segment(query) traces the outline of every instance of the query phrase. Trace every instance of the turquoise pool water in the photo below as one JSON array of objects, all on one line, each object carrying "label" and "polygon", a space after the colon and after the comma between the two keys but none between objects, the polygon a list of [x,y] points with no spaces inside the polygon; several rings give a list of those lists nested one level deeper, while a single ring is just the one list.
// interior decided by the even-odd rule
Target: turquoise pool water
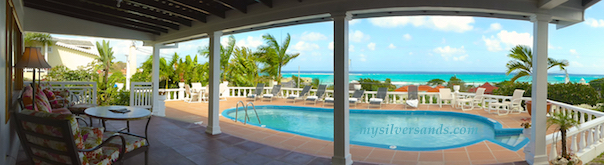
[{"label": "turquoise pool water", "polygon": [[[521,133],[523,129],[502,129],[500,124],[494,120],[480,116],[464,113],[433,111],[414,111],[350,110],[350,139],[352,144],[409,151],[428,151],[462,147],[486,140],[493,142],[514,151],[524,146],[529,141]],[[249,124],[320,139],[333,141],[333,109],[323,108],[288,106],[257,106],[256,109],[262,124],[259,124],[252,110],[248,109],[250,119]],[[235,108],[224,110],[222,116],[232,119],[235,117]],[[238,120],[243,121],[244,113],[240,107],[238,114]]]}]

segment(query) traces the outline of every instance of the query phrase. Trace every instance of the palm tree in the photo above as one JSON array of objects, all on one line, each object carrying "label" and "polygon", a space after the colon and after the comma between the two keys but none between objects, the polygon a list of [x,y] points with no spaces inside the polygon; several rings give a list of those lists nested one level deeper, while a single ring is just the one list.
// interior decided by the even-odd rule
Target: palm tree
[{"label": "palm tree", "polygon": [[561,156],[566,159],[570,161],[570,156],[567,152],[566,145],[567,147],[567,139],[566,134],[568,129],[575,127],[579,125],[579,123],[577,120],[573,119],[572,115],[570,113],[566,113],[556,112],[558,113],[554,113],[553,117],[548,118],[547,121],[547,128],[548,128],[553,125],[557,126],[557,129],[560,130],[561,134]]},{"label": "palm tree", "polygon": [[[511,49],[508,57],[513,58],[506,65],[507,69],[506,76],[513,72],[517,71],[516,75],[509,81],[513,82],[522,77],[530,76],[532,72],[532,53],[531,49],[527,46],[522,45],[518,45]],[[564,60],[560,61],[550,58],[548,58],[548,69],[558,66],[562,70],[566,70],[566,67],[569,65],[567,61]]]},{"label": "palm tree", "polygon": [[37,43],[50,46],[52,45],[54,41],[51,35],[50,34],[34,33],[26,33],[24,38],[24,42],[26,46],[31,46]]},{"label": "palm tree", "polygon": [[234,56],[231,62],[231,69],[229,73],[232,77],[231,77],[235,86],[253,86],[261,80],[259,73],[258,75],[259,68],[256,62],[257,57],[252,51],[252,50],[248,48],[243,47],[241,48],[236,48],[234,52]]},{"label": "palm tree", "polygon": [[96,59],[100,63],[100,67],[102,68],[104,73],[103,78],[103,86],[105,86],[101,89],[107,89],[108,87],[108,80],[110,68],[112,65],[112,60],[116,58],[113,55],[112,47],[109,46],[109,41],[102,40],[102,44],[97,41],[96,44],[99,55]]},{"label": "palm tree", "polygon": [[280,45],[272,35],[268,34],[263,35],[263,39],[266,41],[266,45],[260,47],[259,49],[261,53],[259,53],[263,56],[259,59],[263,59],[264,64],[265,63],[269,65],[263,70],[271,75],[274,75],[276,80],[277,80],[278,84],[281,84],[282,73],[281,75],[282,67],[290,61],[300,55],[299,53],[291,54],[286,53],[289,46],[291,38],[289,32],[284,40]]},{"label": "palm tree", "polygon": [[[229,61],[232,55],[235,48],[235,45],[236,41],[233,35],[230,35],[228,39],[226,48],[221,45],[220,50],[221,59],[220,60],[220,66],[222,71],[221,73],[221,77],[222,81],[226,81],[228,76],[224,73],[227,73],[229,68]],[[207,46],[202,49],[199,49],[198,52],[201,55],[207,58],[209,58],[209,47]]]}]

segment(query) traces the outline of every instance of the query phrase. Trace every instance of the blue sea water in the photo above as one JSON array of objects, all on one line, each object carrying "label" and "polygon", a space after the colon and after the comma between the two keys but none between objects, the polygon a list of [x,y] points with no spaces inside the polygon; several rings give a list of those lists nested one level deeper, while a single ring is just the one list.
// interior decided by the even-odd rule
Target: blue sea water
[{"label": "blue sea water", "polygon": [[[481,84],[487,82],[493,83],[494,82],[501,82],[505,80],[510,80],[513,76],[513,74],[507,75],[503,73],[475,72],[351,72],[349,79],[351,81],[355,80],[357,81],[361,78],[369,78],[384,81],[388,78],[390,78],[394,85],[417,84],[424,84],[430,80],[435,79],[441,79],[448,81],[452,76],[456,76],[460,79],[469,84]],[[333,84],[333,72],[327,71],[300,71],[300,77],[307,78],[319,78],[321,83],[322,84]],[[587,82],[594,79],[603,78],[604,75],[571,74],[569,74],[570,81],[579,83],[582,78]],[[548,83],[564,83],[565,79],[565,74],[548,74]],[[298,71],[283,71],[283,77],[288,78],[294,76],[298,76]],[[532,81],[532,77],[525,77],[518,80],[520,82],[528,82]]]}]

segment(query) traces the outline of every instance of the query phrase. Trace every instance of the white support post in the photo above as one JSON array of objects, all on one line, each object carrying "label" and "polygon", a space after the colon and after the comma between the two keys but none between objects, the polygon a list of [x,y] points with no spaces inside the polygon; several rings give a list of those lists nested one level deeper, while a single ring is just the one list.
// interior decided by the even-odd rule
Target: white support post
[{"label": "white support post", "polygon": [[528,145],[533,145],[534,152],[532,152],[525,155],[526,161],[530,164],[548,164],[546,146],[546,116],[541,114],[546,114],[547,86],[548,85],[547,78],[548,56],[548,23],[552,20],[551,15],[543,14],[536,14],[530,17],[534,25],[533,30],[534,39],[533,44],[533,59],[532,64],[533,68],[532,77],[532,108],[535,112],[532,113],[532,126],[531,141]]},{"label": "white support post", "polygon": [[334,91],[333,95],[334,99],[334,155],[332,158],[332,164],[337,165],[350,165],[352,162],[350,151],[349,122],[349,104],[348,100],[349,96],[349,68],[348,61],[349,63],[348,48],[348,22],[351,18],[351,14],[344,12],[337,12],[335,13],[331,13],[334,23]]},{"label": "white support post", "polygon": [[208,125],[206,131],[206,133],[213,135],[220,134],[221,132],[219,124],[219,99],[220,69],[220,39],[222,35],[222,31],[216,31],[208,34],[209,38],[209,73],[209,97],[208,120]]},{"label": "white support post", "polygon": [[159,71],[160,67],[159,63],[160,59],[160,49],[161,49],[163,45],[161,44],[154,44],[153,47],[153,54],[152,73],[152,89],[153,93],[152,100],[153,101],[152,108],[152,114],[157,114],[159,106],[157,99],[159,98]]}]

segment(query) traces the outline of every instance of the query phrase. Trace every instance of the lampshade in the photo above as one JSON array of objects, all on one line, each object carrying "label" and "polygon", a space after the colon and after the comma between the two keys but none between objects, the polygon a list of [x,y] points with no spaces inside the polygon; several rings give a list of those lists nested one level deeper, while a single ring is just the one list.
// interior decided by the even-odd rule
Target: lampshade
[{"label": "lampshade", "polygon": [[46,61],[41,53],[37,48],[31,47],[26,47],[23,55],[18,62],[14,67],[19,68],[51,68],[51,67]]}]

